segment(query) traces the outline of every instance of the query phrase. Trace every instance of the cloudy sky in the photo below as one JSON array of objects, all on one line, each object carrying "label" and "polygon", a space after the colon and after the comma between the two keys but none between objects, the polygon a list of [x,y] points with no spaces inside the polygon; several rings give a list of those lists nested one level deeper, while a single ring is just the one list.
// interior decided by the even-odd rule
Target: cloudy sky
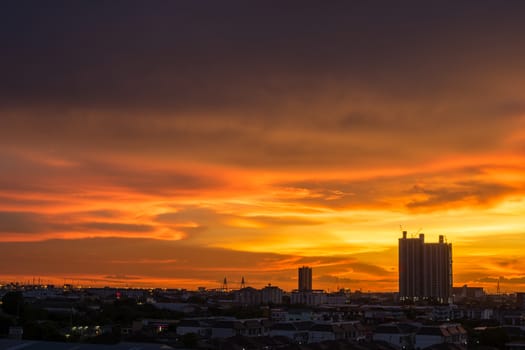
[{"label": "cloudy sky", "polygon": [[0,4],[0,282],[37,278],[54,283],[71,282],[89,285],[193,287],[218,287],[225,276],[235,288],[243,277],[254,288],[270,283],[289,290],[297,286],[297,266],[308,265],[314,267],[314,288],[397,291],[397,240],[403,231],[426,234],[427,241],[436,241],[441,233],[453,244],[455,285],[483,286],[494,293],[498,279],[503,291],[525,291],[525,29],[523,1],[346,1],[336,2],[230,1],[150,2],[118,1],[13,1]]}]

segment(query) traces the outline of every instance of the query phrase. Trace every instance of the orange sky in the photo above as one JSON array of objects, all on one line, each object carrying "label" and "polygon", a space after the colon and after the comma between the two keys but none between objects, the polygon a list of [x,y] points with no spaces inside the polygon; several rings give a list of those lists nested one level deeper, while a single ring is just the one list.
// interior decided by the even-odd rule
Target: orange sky
[{"label": "orange sky", "polygon": [[314,267],[314,288],[397,291],[397,242],[402,228],[410,233],[425,232],[427,241],[435,241],[442,233],[453,246],[454,285],[482,286],[494,293],[498,279],[503,292],[525,291],[525,95],[523,24],[515,4],[480,3],[475,9],[454,1],[453,10],[445,4],[430,9],[414,4],[407,8],[390,6],[380,9],[350,3],[321,10],[307,6],[301,11],[284,6],[277,12],[263,5],[253,10],[241,4],[231,8],[211,3],[203,9],[190,4],[172,4],[140,9],[112,4],[103,10],[72,3],[69,7],[28,9],[14,5],[0,15],[8,54],[0,59],[5,83],[0,88],[0,281],[29,280],[96,285],[186,287],[218,287],[225,276],[235,289],[243,276],[249,285],[260,288],[268,283],[290,290],[296,287],[297,267],[307,265]]}]

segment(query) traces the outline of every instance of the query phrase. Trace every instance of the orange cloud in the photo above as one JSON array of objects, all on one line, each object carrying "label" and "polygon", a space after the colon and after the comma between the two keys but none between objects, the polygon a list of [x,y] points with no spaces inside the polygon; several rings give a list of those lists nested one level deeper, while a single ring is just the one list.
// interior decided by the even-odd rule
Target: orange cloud
[{"label": "orange cloud", "polygon": [[[524,85],[521,5],[482,4],[473,9],[460,4],[452,16],[446,7],[418,5],[407,12],[401,7],[345,4],[320,11],[283,6],[278,13],[268,5],[232,10],[221,4],[210,4],[206,9],[172,3],[155,7],[133,8],[112,4],[84,19],[68,15],[75,5],[56,14],[46,7],[38,8],[38,22],[17,4],[2,12],[9,54],[0,56],[0,67],[4,67],[0,89],[0,246],[7,254],[1,265],[0,275],[13,277],[37,274],[60,279],[62,275],[105,283],[146,283],[193,286],[221,281],[227,271],[233,280],[248,272],[259,286],[273,280],[288,288],[294,287],[297,264],[313,265],[319,285],[330,289],[343,282],[351,288],[396,290],[396,246],[400,224],[411,233],[421,230],[430,235],[444,234],[453,244],[456,282],[491,286],[495,278],[509,288],[524,289],[519,265],[525,254],[515,248],[523,246],[525,203],[525,105],[520,86]],[[19,254],[1,247],[17,247]],[[103,245],[114,242],[111,251]]]}]

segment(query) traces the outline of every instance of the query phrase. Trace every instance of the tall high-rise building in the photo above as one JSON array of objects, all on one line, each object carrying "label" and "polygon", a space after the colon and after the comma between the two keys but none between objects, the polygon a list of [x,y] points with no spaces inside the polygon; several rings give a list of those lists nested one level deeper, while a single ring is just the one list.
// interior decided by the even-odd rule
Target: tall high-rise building
[{"label": "tall high-rise building", "polygon": [[311,291],[312,289],[312,268],[311,268],[307,266],[303,266],[303,267],[298,268],[298,290],[301,291]]},{"label": "tall high-rise building", "polygon": [[452,244],[446,243],[443,236],[439,236],[439,243],[424,243],[424,234],[420,234],[418,238],[407,238],[407,232],[403,230],[403,237],[399,239],[399,289],[400,299],[405,300],[412,300],[431,299],[440,302],[448,302],[452,291]]},{"label": "tall high-rise building", "polygon": [[418,238],[407,238],[407,232],[403,230],[403,238],[400,238],[398,247],[399,251],[399,290],[400,298],[405,299],[415,299],[423,295],[423,288],[422,284],[423,268],[424,234],[420,234]]}]

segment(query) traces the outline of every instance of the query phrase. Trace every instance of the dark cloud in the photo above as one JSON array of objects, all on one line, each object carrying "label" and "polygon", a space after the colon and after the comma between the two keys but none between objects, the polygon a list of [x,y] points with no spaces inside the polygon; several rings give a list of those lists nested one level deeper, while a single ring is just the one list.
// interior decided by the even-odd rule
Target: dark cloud
[{"label": "dark cloud", "polygon": [[222,214],[210,209],[197,207],[193,208],[189,207],[176,212],[168,212],[156,216],[156,220],[161,223],[176,224],[184,224],[190,222],[194,222],[205,226],[214,224],[228,225],[228,220],[243,220],[255,224],[265,226],[275,226],[279,227],[286,226],[300,226],[319,225],[323,223],[322,221],[298,216],[266,216],[262,215],[244,216],[233,214]]},{"label": "dark cloud", "polygon": [[[15,156],[16,152],[11,153],[5,152],[0,153],[0,158],[3,170],[0,174],[0,189],[20,192],[57,194],[66,192],[67,195],[63,197],[64,202],[69,199],[72,191],[83,191],[83,186],[86,182],[95,183],[99,186],[126,189],[139,193],[154,195],[164,194],[174,195],[187,193],[192,191],[224,187],[226,182],[219,177],[206,174],[202,174],[190,169],[173,169],[168,166],[156,165],[152,168],[145,168],[143,164],[130,162],[125,164],[118,162],[94,158],[93,155],[75,156],[66,152],[65,158],[59,160],[67,165],[55,165],[52,160],[46,160],[47,154],[37,154],[33,157],[21,156]],[[42,174],[42,176],[35,176],[35,174]]]},{"label": "dark cloud", "polygon": [[0,213],[0,232],[5,233],[39,233],[48,232],[53,229],[51,224],[46,220],[46,217],[40,214],[27,212],[8,212],[4,211]]},{"label": "dark cloud", "polygon": [[301,4],[301,11],[279,4],[209,3],[205,5],[185,4],[66,4],[62,6],[7,6],[0,18],[3,48],[1,59],[0,111],[3,122],[0,135],[7,144],[16,145],[23,139],[25,145],[57,150],[146,154],[157,153],[169,158],[216,161],[251,166],[295,167],[315,164],[319,166],[390,164],[433,156],[438,146],[442,152],[484,150],[499,144],[514,122],[500,123],[500,116],[519,114],[521,97],[505,88],[525,78],[521,65],[524,56],[521,18],[516,15],[524,5],[515,2],[498,4],[488,1],[471,6],[464,4],[419,4],[333,4],[327,7]]},{"label": "dark cloud", "polygon": [[109,280],[122,281],[122,280],[126,281],[135,280],[139,280],[140,278],[140,277],[125,275],[118,274],[116,275],[112,275],[104,276],[104,279]]},{"label": "dark cloud", "polygon": [[477,279],[475,282],[484,283],[488,283],[497,284],[498,282],[508,284],[525,284],[525,276],[517,277],[506,278],[506,277],[501,276],[499,277],[485,277]]},{"label": "dark cloud", "polygon": [[157,221],[163,223],[179,224],[188,222],[189,221],[194,221],[198,223],[206,222],[211,221],[211,222],[216,221],[222,215],[210,209],[206,208],[192,207],[187,208],[174,212],[168,212],[157,215],[156,218]]},{"label": "dark cloud", "polygon": [[[370,283],[370,279],[356,279],[344,277],[339,277],[331,275],[323,275],[316,278],[317,281],[330,284],[332,285],[336,284],[340,286],[347,285],[345,286],[352,285],[360,285]],[[391,278],[389,279],[379,279],[373,281],[375,282],[383,282],[396,283],[398,278]]]},{"label": "dark cloud", "polygon": [[100,218],[106,218],[106,219],[119,217],[118,216],[122,213],[120,212],[115,210],[107,209],[101,209],[97,210],[85,211],[77,212],[77,215],[88,216],[92,216]]},{"label": "dark cloud", "polygon": [[[302,257],[294,262],[297,264],[302,265],[313,266],[317,274],[321,275],[328,272],[337,271],[338,276],[342,273],[349,274],[353,274],[356,276],[366,276],[368,280],[372,279],[379,280],[383,278],[394,277],[394,271],[389,271],[378,265],[361,262],[358,254],[349,254],[347,255],[337,255],[321,257]],[[329,281],[326,279],[321,279],[318,281]],[[339,276],[342,281],[346,278]]]},{"label": "dark cloud", "polygon": [[250,216],[245,219],[267,226],[299,226],[320,225],[324,223],[323,221],[314,219],[309,219],[304,217],[294,216]]},{"label": "dark cloud", "polygon": [[[419,170],[415,169],[412,173],[402,175],[383,173],[363,179],[347,180],[343,178],[337,180],[323,181],[303,181],[277,184],[283,191],[291,193],[294,197],[283,199],[288,202],[315,205],[331,208],[387,208],[398,207],[399,203],[392,202],[393,199],[405,202],[406,209],[413,211],[433,210],[449,206],[480,206],[492,204],[510,193],[514,193],[520,190],[510,185],[486,180],[463,180],[466,178],[479,176],[483,174],[482,168],[465,167],[457,169],[429,172],[424,169]],[[406,202],[411,197],[415,198]]]},{"label": "dark cloud", "polygon": [[[186,4],[158,4],[146,6],[134,4],[69,4],[57,7],[43,6],[10,6],[2,12],[2,38],[9,50],[2,60],[13,68],[6,72],[4,101],[18,101],[37,96],[41,102],[63,100],[75,105],[123,103],[193,105],[203,104],[212,107],[250,102],[272,92],[273,80],[282,75],[285,84],[291,87],[306,83],[311,88],[320,77],[332,78],[341,77],[357,85],[368,84],[397,93],[409,90],[412,95],[420,85],[435,92],[447,78],[442,73],[446,69],[453,73],[483,68],[483,62],[477,65],[464,65],[483,49],[489,59],[500,58],[509,53],[521,53],[519,44],[523,39],[516,34],[523,25],[518,14],[522,5],[517,3],[497,5],[487,1],[474,7],[463,4],[428,6],[415,2],[405,5],[385,3],[380,6],[369,4],[335,4],[320,9],[318,5],[301,6],[301,12],[297,8],[271,4],[248,5],[241,2],[220,5],[210,1],[204,5]],[[304,79],[305,73],[313,74],[317,79]],[[251,86],[248,91],[243,92],[242,86]],[[391,83],[400,79],[407,84]],[[513,42],[512,49],[504,45]]]},{"label": "dark cloud", "polygon": [[[6,266],[7,261],[18,261],[18,265],[9,264],[9,269],[3,268],[0,274],[12,274],[23,273],[29,269],[33,275],[57,275],[67,276],[73,274],[106,276],[105,279],[123,280],[128,278],[135,279],[138,275],[164,279],[197,278],[213,281],[219,281],[226,275],[232,283],[244,275],[249,282],[264,286],[269,282],[279,281],[286,284],[286,289],[295,286],[298,267],[308,263],[314,268],[315,280],[322,284],[326,279],[317,277],[350,268],[373,273],[381,280],[380,268],[365,264],[350,256],[306,257],[273,253],[256,253],[189,245],[181,241],[164,241],[141,239],[104,238],[94,238],[78,240],[55,240],[35,242],[4,242],[0,247],[0,266]],[[386,273],[381,276],[390,276]]]},{"label": "dark cloud", "polygon": [[519,266],[520,262],[520,260],[516,258],[504,258],[496,259],[492,258],[491,261],[496,263],[499,266],[504,268],[507,267],[514,267]]},{"label": "dark cloud", "polygon": [[[79,213],[46,215],[32,212],[20,212],[2,211],[0,214],[0,233],[6,234],[15,233],[31,234],[35,235],[47,233],[61,233],[65,232],[80,233],[94,233],[102,231],[111,234],[124,232],[135,233],[144,233],[153,231],[154,227],[143,224],[133,224],[113,222],[96,222],[84,221],[79,217]],[[101,218],[108,214],[108,211],[102,211],[103,214]],[[99,210],[94,212],[87,212],[93,214],[100,213]]]},{"label": "dark cloud", "polygon": [[[14,208],[25,208],[29,207],[34,208],[40,208],[44,206],[53,205],[57,205],[64,204],[64,202],[59,200],[53,199],[41,199],[21,198],[2,196],[0,196],[0,201],[5,207]],[[0,189],[2,186],[0,183]]]},{"label": "dark cloud", "polygon": [[322,275],[316,278],[317,281],[332,284],[339,284],[354,283],[358,283],[365,282],[362,280],[342,277],[342,278],[336,276],[328,275]]},{"label": "dark cloud", "polygon": [[356,263],[351,264],[350,267],[357,272],[363,272],[374,275],[378,277],[388,275],[392,273],[391,271],[388,271],[380,266],[356,262]]},{"label": "dark cloud", "polygon": [[219,188],[225,185],[224,181],[218,177],[205,174],[192,173],[191,171],[179,169],[144,169],[138,164],[120,165],[108,162],[88,161],[83,162],[79,171],[89,173],[95,178],[100,178],[103,183],[129,188],[134,191],[152,194],[169,194],[186,193],[189,191],[210,189],[211,188]]},{"label": "dark cloud", "polygon": [[134,224],[115,223],[101,222],[89,222],[83,223],[76,228],[81,231],[85,231],[89,232],[96,231],[104,231],[109,233],[118,232],[140,232],[144,233],[153,231],[155,229],[149,225],[138,224],[140,225]]},{"label": "dark cloud", "polygon": [[438,185],[437,188],[427,189],[416,184],[413,189],[413,193],[420,193],[426,195],[427,199],[413,201],[406,204],[407,208],[416,210],[455,205],[462,205],[466,206],[473,205],[482,205],[490,203],[502,197],[506,194],[513,192],[513,188],[507,185],[495,183],[477,182],[471,181],[448,184],[447,187]]}]

